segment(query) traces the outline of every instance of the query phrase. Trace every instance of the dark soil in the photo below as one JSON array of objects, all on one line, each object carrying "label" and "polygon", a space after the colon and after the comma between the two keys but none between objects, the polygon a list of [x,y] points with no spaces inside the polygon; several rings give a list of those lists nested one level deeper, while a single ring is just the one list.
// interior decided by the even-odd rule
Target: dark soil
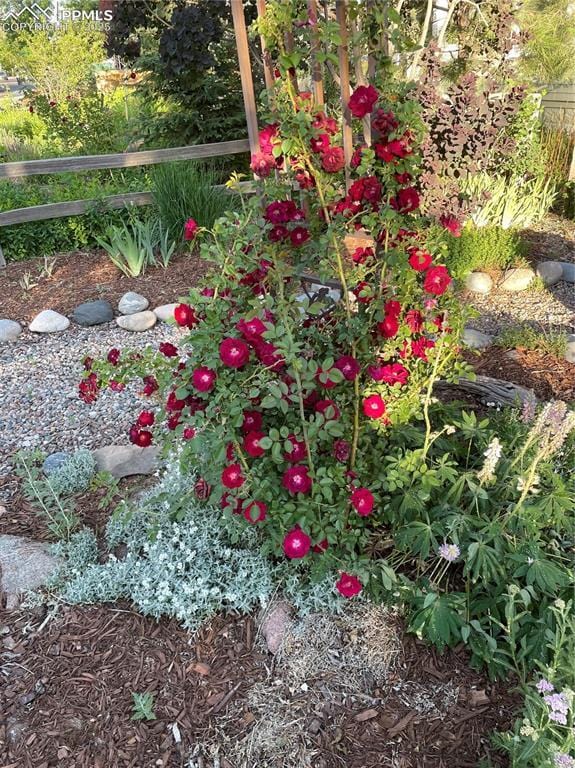
[{"label": "dark soil", "polygon": [[[45,309],[52,309],[66,315],[70,314],[80,303],[97,299],[107,299],[115,308],[122,295],[128,291],[135,291],[145,296],[150,301],[150,308],[174,301],[177,295],[185,296],[190,286],[195,285],[207,272],[208,264],[196,254],[185,254],[174,258],[166,270],[161,267],[149,268],[143,276],[135,278],[126,277],[114,266],[104,252],[98,250],[67,253],[53,257],[55,264],[51,277],[40,277],[44,263],[41,258],[8,264],[4,270],[0,270],[0,316],[26,323],[30,322],[36,314]],[[30,272],[34,287],[26,291],[19,285],[25,274]]]}]

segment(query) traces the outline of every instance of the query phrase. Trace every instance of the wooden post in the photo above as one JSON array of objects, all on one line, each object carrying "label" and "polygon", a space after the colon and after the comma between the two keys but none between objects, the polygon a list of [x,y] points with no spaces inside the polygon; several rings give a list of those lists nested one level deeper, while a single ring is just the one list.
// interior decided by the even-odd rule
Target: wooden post
[{"label": "wooden post", "polygon": [[310,23],[313,27],[311,38],[312,43],[311,48],[312,65],[311,69],[312,75],[312,86],[314,101],[317,107],[324,104],[324,93],[321,64],[317,59],[317,54],[320,48],[319,37],[317,30],[317,24],[318,18],[316,0],[308,0],[308,14]]},{"label": "wooden post", "polygon": [[[263,36],[260,36],[260,40],[262,52],[262,56],[264,68],[264,75],[266,87],[269,93],[271,99],[274,89],[274,77],[271,56],[266,46]],[[257,0],[257,9],[258,17],[261,17],[265,15],[266,7],[266,0]]]},{"label": "wooden post", "polygon": [[231,0],[231,4],[240,72],[245,112],[251,153],[256,153],[260,151],[256,103],[252,75],[246,26],[242,0]]},{"label": "wooden post", "polygon": [[[362,66],[362,51],[356,44],[353,51],[356,85],[368,85],[368,80]],[[364,141],[367,146],[371,146],[371,114],[367,114],[362,120],[363,126]],[[350,25],[353,37],[356,38],[358,30],[355,21],[352,21]]]},{"label": "wooden post", "polygon": [[336,15],[340,30],[341,44],[338,49],[339,57],[340,81],[340,88],[342,111],[342,126],[345,167],[346,188],[349,188],[350,182],[350,165],[353,152],[353,137],[351,121],[351,114],[348,106],[350,95],[350,78],[349,71],[348,38],[346,22],[346,0],[336,0]]}]

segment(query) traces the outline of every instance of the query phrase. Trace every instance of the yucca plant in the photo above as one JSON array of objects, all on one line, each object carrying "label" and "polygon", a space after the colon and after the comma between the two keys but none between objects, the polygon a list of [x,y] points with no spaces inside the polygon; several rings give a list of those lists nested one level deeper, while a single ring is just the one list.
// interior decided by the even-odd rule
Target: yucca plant
[{"label": "yucca plant", "polygon": [[105,238],[96,237],[97,242],[107,253],[113,264],[125,275],[131,277],[137,277],[144,273],[147,266],[156,262],[154,253],[158,238],[154,220],[146,220],[132,219],[128,224],[112,225],[107,229]]}]

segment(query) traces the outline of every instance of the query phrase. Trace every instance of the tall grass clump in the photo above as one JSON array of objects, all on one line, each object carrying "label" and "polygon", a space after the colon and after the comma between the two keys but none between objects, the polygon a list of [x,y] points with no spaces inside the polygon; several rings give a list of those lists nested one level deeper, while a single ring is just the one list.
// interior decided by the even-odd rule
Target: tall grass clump
[{"label": "tall grass clump", "polygon": [[195,162],[174,162],[155,166],[151,172],[153,198],[158,210],[161,221],[168,230],[172,239],[179,243],[183,240],[184,224],[189,218],[193,218],[200,227],[211,228],[216,220],[224,214],[233,204],[230,193],[217,185],[223,183],[218,168]]}]

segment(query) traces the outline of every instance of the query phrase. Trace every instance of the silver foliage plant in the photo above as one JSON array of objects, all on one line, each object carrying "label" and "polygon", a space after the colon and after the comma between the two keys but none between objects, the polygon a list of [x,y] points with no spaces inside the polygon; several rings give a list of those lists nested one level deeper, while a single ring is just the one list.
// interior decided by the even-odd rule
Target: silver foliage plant
[{"label": "silver foliage plant", "polygon": [[66,496],[85,491],[89,486],[92,479],[96,472],[96,462],[91,451],[86,449],[80,449],[75,452],[57,469],[50,474],[49,478],[49,482],[57,496]]},{"label": "silver foliage plant", "polygon": [[[174,617],[186,627],[194,631],[209,617],[222,610],[245,612],[266,606],[273,594],[283,590],[296,606],[333,607],[338,603],[331,576],[322,584],[305,587],[297,579],[291,578],[284,583],[282,567],[276,565],[259,553],[254,533],[249,530],[241,547],[230,544],[220,520],[220,511],[197,499],[192,492],[196,477],[180,473],[178,461],[174,458],[159,483],[132,506],[125,505],[108,522],[105,544],[110,551],[124,544],[122,557],[109,554],[105,563],[98,562],[98,552],[93,532],[87,528],[72,536],[68,543],[59,545],[58,552],[66,561],[59,588],[61,600],[74,604],[112,602],[122,598],[130,600],[142,614],[158,618],[162,616]],[[187,499],[178,521],[173,520],[173,503],[183,498]]]}]

